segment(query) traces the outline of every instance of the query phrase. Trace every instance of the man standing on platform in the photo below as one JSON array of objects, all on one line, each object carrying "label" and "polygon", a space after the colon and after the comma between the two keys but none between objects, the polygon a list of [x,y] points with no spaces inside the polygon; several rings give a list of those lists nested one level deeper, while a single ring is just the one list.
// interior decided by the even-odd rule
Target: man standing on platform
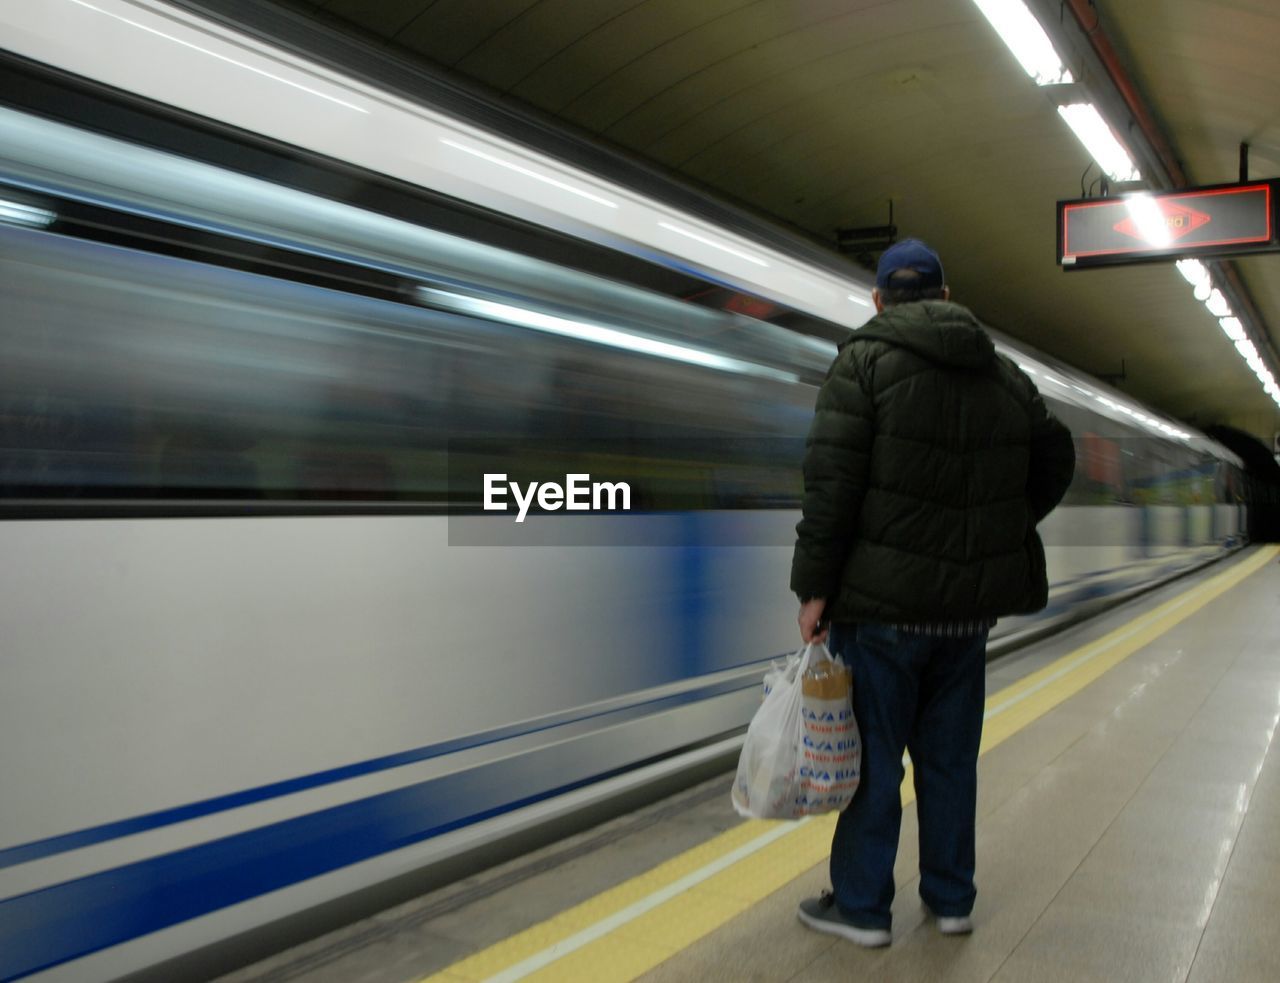
[{"label": "man standing on platform", "polygon": [[844,343],[820,391],[804,459],[805,491],[790,584],[800,598],[799,631],[806,642],[823,640],[853,668],[853,705],[863,741],[861,787],[837,821],[829,862],[833,891],[802,902],[797,915],[806,926],[870,947],[889,944],[905,750],[911,753],[919,823],[920,895],[944,934],[970,933],[974,898],[976,771],[984,708],[985,648],[988,632],[998,616],[1037,611],[1047,604],[1046,558],[1035,527],[1060,501],[1072,479],[1075,457],[1071,434],[1048,410],[1031,379],[997,351],[972,312],[950,300],[939,257],[924,243],[909,238],[890,247],[880,259],[873,296],[878,314]]}]

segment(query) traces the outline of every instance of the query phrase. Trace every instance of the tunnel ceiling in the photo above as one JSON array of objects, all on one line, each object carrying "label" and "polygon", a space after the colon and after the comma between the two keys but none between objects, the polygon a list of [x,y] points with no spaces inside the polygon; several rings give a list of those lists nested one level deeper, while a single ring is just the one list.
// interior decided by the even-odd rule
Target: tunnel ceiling
[{"label": "tunnel ceiling", "polygon": [[[890,200],[899,235],[924,237],[940,251],[955,295],[992,325],[1096,376],[1119,375],[1119,388],[1197,426],[1227,422],[1269,440],[1280,424],[1274,404],[1171,264],[1063,273],[1055,262],[1055,201],[1079,196],[1089,157],[1059,118],[1047,94],[1030,81],[970,0],[273,0],[277,5],[474,83],[504,100],[528,106],[833,245],[836,229],[888,224]],[[1280,2],[1264,0],[1097,0],[1099,19],[1193,184],[1236,181],[1239,142],[1251,142],[1251,178],[1280,177]],[[1280,254],[1236,261],[1273,341],[1280,337]]]}]

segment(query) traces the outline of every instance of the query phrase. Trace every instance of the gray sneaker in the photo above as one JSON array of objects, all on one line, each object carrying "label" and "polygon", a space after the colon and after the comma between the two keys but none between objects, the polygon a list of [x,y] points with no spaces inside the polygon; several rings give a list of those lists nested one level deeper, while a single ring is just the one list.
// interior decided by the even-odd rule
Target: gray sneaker
[{"label": "gray sneaker", "polygon": [[862,928],[852,923],[839,909],[831,892],[823,892],[820,897],[806,899],[800,903],[797,913],[800,922],[813,930],[842,937],[860,946],[874,948],[888,946],[891,941],[891,932],[886,929]]},{"label": "gray sneaker", "polygon": [[939,916],[926,904],[925,909],[928,914],[936,919],[937,927],[940,933],[944,935],[964,935],[973,933],[973,923],[970,916]]}]

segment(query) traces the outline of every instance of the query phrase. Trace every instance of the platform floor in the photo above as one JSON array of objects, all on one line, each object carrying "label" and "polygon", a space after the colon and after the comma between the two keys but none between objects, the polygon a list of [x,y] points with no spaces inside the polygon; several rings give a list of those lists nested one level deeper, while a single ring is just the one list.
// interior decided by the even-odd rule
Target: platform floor
[{"label": "platform floor", "polygon": [[404,981],[554,980],[733,981],[1060,981],[1275,981],[1280,977],[1280,755],[1270,753],[1280,719],[1280,567],[1275,546],[1244,553],[989,666],[987,722],[979,768],[978,895],[972,937],[942,937],[925,917],[917,896],[915,807],[905,809],[891,947],[872,951],[805,929],[794,917],[798,901],[825,888],[831,817],[783,824],[739,821],[728,803],[731,774],[223,978],[226,983],[400,983]]}]

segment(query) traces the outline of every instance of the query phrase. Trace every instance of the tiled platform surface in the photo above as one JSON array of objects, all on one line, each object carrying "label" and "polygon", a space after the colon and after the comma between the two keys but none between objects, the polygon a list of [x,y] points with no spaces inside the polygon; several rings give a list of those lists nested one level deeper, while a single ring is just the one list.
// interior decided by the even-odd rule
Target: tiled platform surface
[{"label": "tiled platform surface", "polygon": [[794,920],[797,901],[828,885],[824,864],[642,978],[647,983],[674,981],[996,981],[1000,983],[1048,983],[1052,981],[1280,981],[1280,753],[1271,753],[1280,717],[1280,566],[1273,562],[984,756],[980,765],[976,931],[971,937],[943,937],[925,920],[917,895],[914,809],[905,815],[891,948],[871,951],[807,931]]},{"label": "tiled platform surface", "polygon": [[[970,938],[941,937],[925,918],[916,895],[915,807],[905,811],[892,947],[873,951],[806,930],[795,920],[795,904],[828,884],[822,863],[642,977],[648,983],[679,981],[988,981],[1280,981],[1280,755],[1269,754],[1280,719],[1280,566],[1274,561],[989,752],[980,762],[976,931]],[[224,983],[395,983],[414,980],[541,921],[736,824],[725,777],[226,977]],[[990,667],[989,694],[1191,586],[1187,580]]]}]

